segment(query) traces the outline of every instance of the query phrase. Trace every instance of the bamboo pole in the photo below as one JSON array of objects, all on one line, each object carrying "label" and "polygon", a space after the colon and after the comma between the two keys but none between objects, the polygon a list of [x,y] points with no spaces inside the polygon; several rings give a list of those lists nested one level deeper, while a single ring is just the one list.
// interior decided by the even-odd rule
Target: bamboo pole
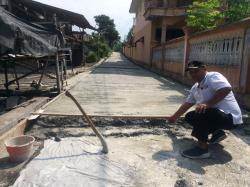
[{"label": "bamboo pole", "polygon": [[95,127],[94,123],[92,121],[89,117],[85,112],[84,110],[79,103],[72,94],[68,91],[66,91],[65,94],[67,96],[73,100],[73,101],[81,112],[83,117],[84,118],[85,118],[90,125],[92,129],[99,139],[100,140],[103,147],[103,148],[102,152],[106,154],[107,152],[108,154],[108,147],[106,142],[103,137]]}]

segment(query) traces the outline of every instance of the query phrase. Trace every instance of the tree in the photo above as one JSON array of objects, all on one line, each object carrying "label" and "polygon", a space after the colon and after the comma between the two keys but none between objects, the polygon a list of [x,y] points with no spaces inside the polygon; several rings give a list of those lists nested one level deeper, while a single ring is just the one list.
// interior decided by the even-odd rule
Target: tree
[{"label": "tree", "polygon": [[127,35],[126,39],[128,42],[131,38],[132,36],[133,38],[133,27],[131,27]]},{"label": "tree", "polygon": [[248,0],[227,0],[228,8],[228,9],[225,13],[226,22],[231,23],[242,19],[250,16],[250,1]]},{"label": "tree", "polygon": [[194,29],[199,31],[204,30],[209,30],[214,28],[220,24],[224,19],[224,14],[220,9],[223,5],[224,0],[211,0],[203,1],[199,0],[201,1],[194,1],[192,5],[188,8],[187,12],[187,16],[186,23],[187,21],[187,26],[194,28]]},{"label": "tree", "polygon": [[114,20],[112,19],[109,18],[111,17],[104,15],[99,15],[94,17],[98,27],[98,31],[103,38],[107,41],[109,46],[112,48],[113,48],[114,44],[120,40],[120,37],[118,32],[115,27]]},{"label": "tree", "polygon": [[103,37],[98,34],[94,33],[93,32],[90,40],[87,44],[88,49],[87,58],[86,57],[87,62],[95,62],[99,60],[99,59],[109,55],[111,52],[111,50],[106,41]]},{"label": "tree", "polygon": [[231,23],[240,20],[249,16],[250,16],[250,1],[248,0],[209,0],[205,1],[201,0],[196,0],[198,1],[194,1],[192,5],[188,7],[187,13],[188,15],[186,20],[187,24],[187,26],[194,28],[194,29],[199,31],[212,29],[222,23]]},{"label": "tree", "polygon": [[113,49],[113,50],[117,52],[121,52],[122,50],[122,42],[118,41],[119,42],[115,42]]}]

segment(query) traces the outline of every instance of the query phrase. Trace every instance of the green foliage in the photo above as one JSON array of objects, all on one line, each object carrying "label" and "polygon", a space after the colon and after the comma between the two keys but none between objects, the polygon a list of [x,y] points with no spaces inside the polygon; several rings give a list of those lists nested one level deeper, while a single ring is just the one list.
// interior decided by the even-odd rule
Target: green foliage
[{"label": "green foliage", "polygon": [[113,50],[117,52],[121,52],[122,50],[122,43],[119,41],[115,43],[113,49]]},{"label": "green foliage", "polygon": [[120,37],[118,32],[115,27],[114,20],[112,19],[109,18],[111,17],[104,15],[99,15],[94,17],[96,22],[98,26],[98,31],[101,36],[105,39],[110,47],[110,48],[114,48],[113,47],[115,43],[116,42],[120,40]]},{"label": "green foliage", "polygon": [[128,42],[133,35],[133,27],[131,27],[127,35],[126,39]]},{"label": "green foliage", "polygon": [[205,1],[194,1],[192,5],[188,7],[187,13],[188,15],[186,20],[187,24],[187,26],[194,28],[194,29],[199,31],[204,30],[209,30],[214,28],[223,21],[224,17],[224,15],[220,10],[221,5],[222,7],[223,0],[209,0]]},{"label": "green foliage", "polygon": [[110,54],[112,50],[110,48],[107,43],[99,43],[99,47],[98,51],[97,51],[99,56],[102,58],[110,55]]},{"label": "green foliage", "polygon": [[95,52],[91,51],[90,51],[86,58],[86,62],[88,63],[100,61],[98,60],[100,59]]},{"label": "green foliage", "polygon": [[250,1],[246,0],[227,0],[228,6],[228,10],[225,12],[226,22],[230,23],[241,20],[242,19],[250,16]]},{"label": "green foliage", "polygon": [[[99,59],[110,55],[111,51],[112,51],[108,45],[106,41],[103,37],[98,35],[98,34],[93,33],[91,38],[87,45],[89,52],[88,52],[86,61],[89,62],[95,62],[101,60]],[[94,60],[96,61],[93,61]]]},{"label": "green foliage", "polygon": [[192,5],[188,7],[187,13],[188,15],[186,20],[187,24],[187,26],[194,28],[196,30],[200,31],[205,30],[209,30],[214,28],[220,24],[224,22],[225,23],[230,23],[241,20],[242,19],[250,16],[250,1],[248,0],[209,0],[205,1],[201,0],[196,0],[198,1],[194,1]]}]

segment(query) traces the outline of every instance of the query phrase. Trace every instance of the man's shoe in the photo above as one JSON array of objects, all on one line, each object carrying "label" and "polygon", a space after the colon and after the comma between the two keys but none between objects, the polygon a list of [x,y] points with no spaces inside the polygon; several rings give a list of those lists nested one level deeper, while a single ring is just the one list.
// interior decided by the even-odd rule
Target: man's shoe
[{"label": "man's shoe", "polygon": [[194,148],[187,150],[186,150],[182,152],[182,156],[193,159],[197,159],[208,158],[210,157],[210,154],[207,149],[203,149],[199,147],[194,147]]},{"label": "man's shoe", "polygon": [[210,144],[216,144],[220,142],[226,138],[227,137],[225,132],[222,130],[219,130],[215,131],[212,135],[211,139],[209,141]]}]

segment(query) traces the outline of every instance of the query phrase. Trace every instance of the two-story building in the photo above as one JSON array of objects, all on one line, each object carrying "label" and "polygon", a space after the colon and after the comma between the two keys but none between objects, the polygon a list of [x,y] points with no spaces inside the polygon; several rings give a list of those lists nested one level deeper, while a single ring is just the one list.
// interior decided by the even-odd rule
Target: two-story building
[{"label": "two-story building", "polygon": [[[142,66],[147,67],[165,76],[173,78],[187,84],[192,84],[190,77],[185,72],[188,61],[195,60],[206,62],[208,71],[217,71],[222,73],[228,79],[237,95],[245,95],[240,98],[249,98],[250,90],[250,17],[234,23],[221,25],[215,29],[198,33],[191,32],[191,29],[186,26],[187,9],[193,2],[193,0],[132,0],[129,12],[135,14],[132,36],[123,49],[124,55]],[[250,99],[244,99],[243,104],[247,103],[250,109]]]},{"label": "two-story building", "polygon": [[152,57],[152,48],[163,44],[167,41],[187,35],[188,35],[187,29],[185,29],[185,22],[186,12],[187,6],[191,4],[194,0],[185,0],[187,1],[179,0],[132,0],[129,12],[131,13],[135,13],[135,16],[133,28],[133,38],[132,42],[124,48],[124,52],[127,56],[131,57],[138,62],[150,67],[152,67],[151,61]]}]

